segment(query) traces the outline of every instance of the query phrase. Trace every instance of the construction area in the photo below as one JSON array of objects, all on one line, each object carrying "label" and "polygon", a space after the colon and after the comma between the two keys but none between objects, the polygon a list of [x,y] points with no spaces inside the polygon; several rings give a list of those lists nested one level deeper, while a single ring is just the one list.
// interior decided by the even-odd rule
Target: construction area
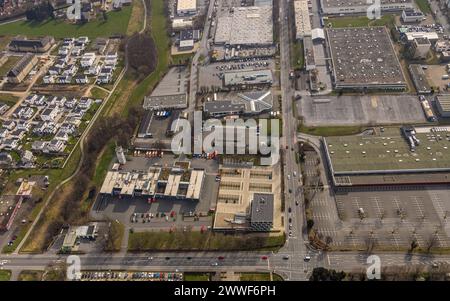
[{"label": "construction area", "polygon": [[333,65],[333,70],[334,88],[338,90],[346,89],[351,90],[366,90],[370,89],[375,90],[383,89],[394,90],[402,90],[406,89],[406,84],[403,72],[388,32],[385,27],[366,27],[362,28],[327,28],[326,32]]}]

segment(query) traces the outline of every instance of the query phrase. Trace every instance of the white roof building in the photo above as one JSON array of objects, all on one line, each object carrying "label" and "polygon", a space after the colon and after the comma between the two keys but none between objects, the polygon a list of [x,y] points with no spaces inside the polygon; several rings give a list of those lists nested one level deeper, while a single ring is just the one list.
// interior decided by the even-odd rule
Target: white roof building
[{"label": "white roof building", "polygon": [[295,1],[294,2],[295,22],[296,28],[296,39],[303,39],[303,37],[307,36],[311,36],[311,24],[309,14],[308,4],[307,0],[297,0]]},{"label": "white roof building", "polygon": [[196,0],[178,0],[177,3],[177,14],[180,15],[186,15],[195,14],[197,9],[197,4]]}]

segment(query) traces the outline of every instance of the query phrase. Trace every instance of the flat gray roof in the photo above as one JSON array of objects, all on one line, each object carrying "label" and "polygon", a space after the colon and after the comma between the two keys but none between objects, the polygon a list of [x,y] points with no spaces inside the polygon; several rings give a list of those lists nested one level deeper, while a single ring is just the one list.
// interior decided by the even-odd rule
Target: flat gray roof
[{"label": "flat gray roof", "polygon": [[218,17],[218,22],[215,37],[215,43],[220,44],[240,45],[273,44],[273,29],[272,6],[253,6],[251,7],[236,7],[232,9],[232,12],[228,11],[223,15]]},{"label": "flat gray roof", "polygon": [[421,65],[419,64],[411,64],[409,67],[409,71],[410,71],[413,82],[416,88],[417,92],[422,93],[430,93],[431,91],[431,87],[423,70]]},{"label": "flat gray roof", "polygon": [[450,94],[442,94],[436,96],[436,99],[440,106],[442,110],[442,111],[446,112],[450,112]]},{"label": "flat gray roof", "polygon": [[336,87],[342,86],[361,87],[386,86],[393,86],[406,87],[405,80],[400,63],[397,57],[388,32],[385,27],[361,27],[359,28],[328,28],[326,29],[329,46],[331,51]]},{"label": "flat gray roof", "polygon": [[167,73],[161,81],[153,91],[152,94],[144,99],[144,109],[158,109],[181,108],[187,108],[187,91],[188,72],[186,67],[172,67]]},{"label": "flat gray roof", "polygon": [[[361,6],[369,6],[370,4],[364,0],[323,0],[321,1],[325,7],[342,7]],[[387,4],[401,4],[412,3],[412,0],[380,0],[380,4],[384,5]]]},{"label": "flat gray roof", "polygon": [[251,223],[260,222],[273,222],[274,216],[274,198],[273,194],[255,193],[253,195],[253,199],[251,205]]}]

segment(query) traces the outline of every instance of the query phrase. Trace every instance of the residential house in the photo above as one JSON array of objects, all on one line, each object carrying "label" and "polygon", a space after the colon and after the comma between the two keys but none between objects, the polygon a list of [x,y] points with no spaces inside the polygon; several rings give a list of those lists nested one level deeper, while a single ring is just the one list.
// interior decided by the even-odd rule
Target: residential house
[{"label": "residential house", "polygon": [[19,52],[23,52],[42,53],[48,51],[55,42],[54,37],[46,36],[41,38],[31,39],[20,37],[16,37],[10,42],[8,47],[10,51]]},{"label": "residential house", "polygon": [[88,84],[89,82],[89,80],[87,76],[85,75],[78,75],[74,77],[76,83],[79,84]]},{"label": "residential house", "polygon": [[53,153],[58,153],[63,152],[66,146],[66,144],[64,141],[56,139],[53,139],[48,143],[47,148],[46,148],[48,152]]},{"label": "residential house", "polygon": [[9,130],[5,128],[1,128],[0,131],[0,138],[5,138],[9,135],[10,131]]},{"label": "residential house", "polygon": [[12,130],[16,127],[16,122],[12,120],[8,120],[4,122],[3,121],[2,127],[11,131]]},{"label": "residential house", "polygon": [[56,106],[51,108],[50,107],[46,108],[41,114],[40,116],[41,120],[46,121],[54,121],[56,118],[59,112],[58,106],[57,108]]},{"label": "residential house", "polygon": [[48,143],[47,141],[34,141],[32,144],[32,150],[38,152],[43,152],[46,147]]},{"label": "residential house", "polygon": [[6,139],[4,139],[2,143],[2,148],[9,151],[17,149],[17,148],[19,145],[19,141],[18,139],[8,138]]}]

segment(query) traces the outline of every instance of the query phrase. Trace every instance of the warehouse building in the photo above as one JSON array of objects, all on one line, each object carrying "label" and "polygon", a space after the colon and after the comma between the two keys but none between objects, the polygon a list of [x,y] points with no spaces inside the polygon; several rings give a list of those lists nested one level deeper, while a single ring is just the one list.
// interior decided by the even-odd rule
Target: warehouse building
[{"label": "warehouse building", "polygon": [[177,15],[182,16],[192,15],[196,14],[197,10],[197,0],[178,0],[177,3]]},{"label": "warehouse building", "polygon": [[182,199],[199,200],[201,193],[205,174],[205,170],[174,168],[151,168],[145,172],[124,172],[116,170],[108,171],[100,191],[101,194],[126,197],[155,197],[163,199]]},{"label": "warehouse building", "polygon": [[20,52],[43,53],[49,50],[55,42],[54,38],[49,36],[44,37],[35,39],[30,39],[21,37],[17,37],[13,39],[10,43],[8,47],[10,51]]},{"label": "warehouse building", "polygon": [[400,128],[387,128],[382,131],[378,129],[371,135],[364,135],[333,137],[323,137],[322,142],[328,165],[334,185],[338,187],[365,186],[373,186],[427,184],[441,184],[450,182],[450,127],[420,127],[404,126]]},{"label": "warehouse building", "polygon": [[305,37],[307,36],[311,36],[311,25],[308,6],[308,0],[295,0],[294,3],[295,22],[296,34],[296,38],[297,40],[301,40]]},{"label": "warehouse building", "polygon": [[335,89],[340,90],[405,90],[406,84],[403,72],[387,30],[385,27],[365,27],[363,28],[327,28],[326,33],[331,54],[333,69],[332,75]]},{"label": "warehouse building", "polygon": [[225,14],[218,17],[218,22],[214,40],[216,44],[223,45],[245,45],[254,46],[273,45],[273,10],[272,6],[253,6],[251,7],[235,7]]},{"label": "warehouse building", "polygon": [[172,67],[149,96],[145,96],[144,101],[143,108],[147,110],[179,109],[187,108],[187,84],[188,78],[187,67]]},{"label": "warehouse building", "polygon": [[[371,3],[364,0],[320,0],[320,4],[322,9],[323,14],[328,15],[341,15],[360,14],[362,13],[367,14],[368,11],[373,2]],[[414,9],[414,4],[412,0],[380,0],[381,10],[382,13],[393,12],[401,12],[399,11]]]},{"label": "warehouse building", "polygon": [[450,94],[440,94],[442,95],[437,95],[435,99],[436,99],[436,105],[439,113],[441,117],[448,118],[450,118]]},{"label": "warehouse building", "polygon": [[431,87],[429,83],[422,67],[420,64],[411,64],[408,69],[409,69],[410,74],[415,87],[418,94],[429,94],[433,91],[431,91]]},{"label": "warehouse building", "polygon": [[21,83],[23,80],[25,78],[38,62],[38,61],[37,57],[33,54],[30,53],[23,56],[12,69],[8,72],[6,76],[9,83]]}]

